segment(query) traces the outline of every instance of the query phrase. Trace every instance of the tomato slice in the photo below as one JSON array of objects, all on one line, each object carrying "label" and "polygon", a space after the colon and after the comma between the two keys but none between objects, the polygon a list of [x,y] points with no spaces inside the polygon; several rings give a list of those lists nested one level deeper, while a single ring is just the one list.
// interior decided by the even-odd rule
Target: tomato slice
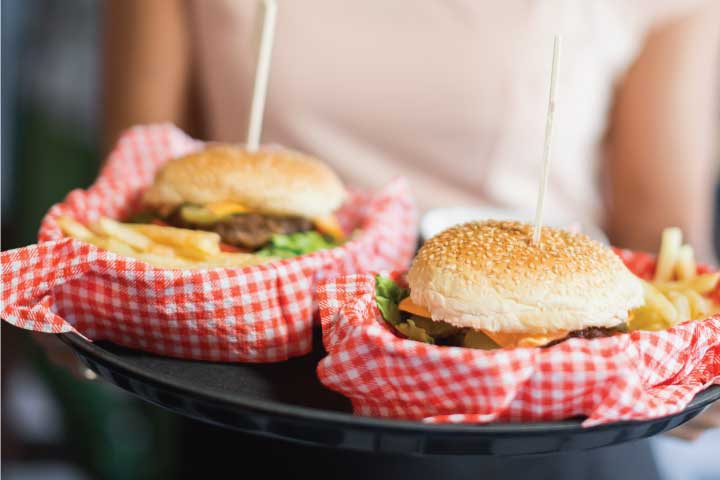
[{"label": "tomato slice", "polygon": [[234,246],[226,243],[220,242],[219,247],[222,252],[235,253],[252,253],[252,251],[248,249]]}]

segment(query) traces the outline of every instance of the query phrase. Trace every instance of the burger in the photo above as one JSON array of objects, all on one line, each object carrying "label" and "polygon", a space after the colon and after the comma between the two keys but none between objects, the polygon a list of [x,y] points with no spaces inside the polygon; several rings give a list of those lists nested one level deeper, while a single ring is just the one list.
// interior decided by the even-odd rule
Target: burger
[{"label": "burger", "polygon": [[427,241],[418,252],[407,275],[408,291],[387,279],[378,278],[376,291],[379,307],[385,318],[394,328],[408,338],[431,343],[481,348],[549,346],[573,337],[593,338],[625,332],[630,310],[644,303],[642,282],[629,271],[612,250],[582,234],[543,226],[540,242],[532,243],[533,225],[511,221],[484,221],[465,224],[448,229]]},{"label": "burger", "polygon": [[149,215],[170,226],[217,232],[225,245],[243,251],[281,257],[288,257],[336,245],[344,240],[343,231],[333,213],[344,201],[346,192],[340,180],[328,166],[314,158],[288,149],[266,147],[254,152],[230,144],[217,144],[168,162],[158,171],[151,187],[145,191],[141,201],[145,218]]}]

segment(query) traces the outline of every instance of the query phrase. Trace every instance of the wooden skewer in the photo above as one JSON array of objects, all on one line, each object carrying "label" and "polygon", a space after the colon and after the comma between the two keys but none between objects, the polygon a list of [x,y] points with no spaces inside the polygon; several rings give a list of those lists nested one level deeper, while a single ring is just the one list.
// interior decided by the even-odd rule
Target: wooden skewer
[{"label": "wooden skewer", "polygon": [[264,11],[264,15],[261,39],[259,50],[253,93],[249,123],[247,141],[247,149],[251,152],[255,152],[259,148],[269,71],[273,43],[277,12],[277,5],[276,0],[263,0]]},{"label": "wooden skewer", "polygon": [[545,196],[548,178],[554,120],[555,107],[556,101],[556,88],[561,49],[562,37],[555,34],[554,41],[549,100],[546,124],[543,157],[543,167],[541,179],[538,192],[533,238],[533,243],[538,244],[540,240]]}]

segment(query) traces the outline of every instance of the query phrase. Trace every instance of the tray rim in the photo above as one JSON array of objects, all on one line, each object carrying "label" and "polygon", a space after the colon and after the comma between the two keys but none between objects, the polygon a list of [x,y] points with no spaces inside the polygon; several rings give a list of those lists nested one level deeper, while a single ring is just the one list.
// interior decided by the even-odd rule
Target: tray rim
[{"label": "tray rim", "polygon": [[[199,397],[206,401],[218,403],[258,413],[280,417],[292,417],[305,421],[321,421],[337,425],[361,429],[379,429],[391,430],[401,433],[421,433],[437,435],[449,434],[456,435],[490,434],[494,435],[535,434],[582,432],[599,432],[671,418],[701,409],[720,399],[720,384],[711,385],[697,393],[685,409],[674,414],[643,420],[628,420],[608,423],[590,427],[582,427],[580,420],[567,420],[532,422],[515,422],[480,424],[454,423],[435,424],[418,421],[363,416],[289,404],[272,400],[259,400],[243,396],[229,395],[221,392],[209,393],[162,374],[152,374],[124,361],[122,357],[90,341],[75,333],[62,333],[57,336],[71,348],[81,350],[87,355],[109,364],[134,376],[182,392]],[[193,361],[170,357],[162,357],[177,361]],[[155,355],[141,350],[134,350],[146,355]],[[219,362],[203,362],[210,364]]]}]

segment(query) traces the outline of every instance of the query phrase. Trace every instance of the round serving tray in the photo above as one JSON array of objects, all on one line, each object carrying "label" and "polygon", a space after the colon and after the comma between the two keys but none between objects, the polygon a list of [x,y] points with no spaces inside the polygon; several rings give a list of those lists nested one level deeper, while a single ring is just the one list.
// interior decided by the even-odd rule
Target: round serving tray
[{"label": "round serving tray", "polygon": [[304,444],[359,451],[424,455],[479,455],[514,456],[584,450],[613,445],[652,436],[676,427],[696,416],[708,405],[720,397],[720,386],[713,386],[698,394],[685,410],[675,415],[647,421],[620,422],[582,429],[579,418],[555,422],[440,425],[356,416],[352,415],[349,400],[323,387],[315,374],[316,365],[324,354],[319,337],[315,339],[316,349],[312,354],[285,362],[270,364],[213,363],[163,357],[102,342],[92,343],[74,334],[64,334],[60,337],[74,349],[87,366],[104,379],[145,400],[182,415],[224,427]]}]

